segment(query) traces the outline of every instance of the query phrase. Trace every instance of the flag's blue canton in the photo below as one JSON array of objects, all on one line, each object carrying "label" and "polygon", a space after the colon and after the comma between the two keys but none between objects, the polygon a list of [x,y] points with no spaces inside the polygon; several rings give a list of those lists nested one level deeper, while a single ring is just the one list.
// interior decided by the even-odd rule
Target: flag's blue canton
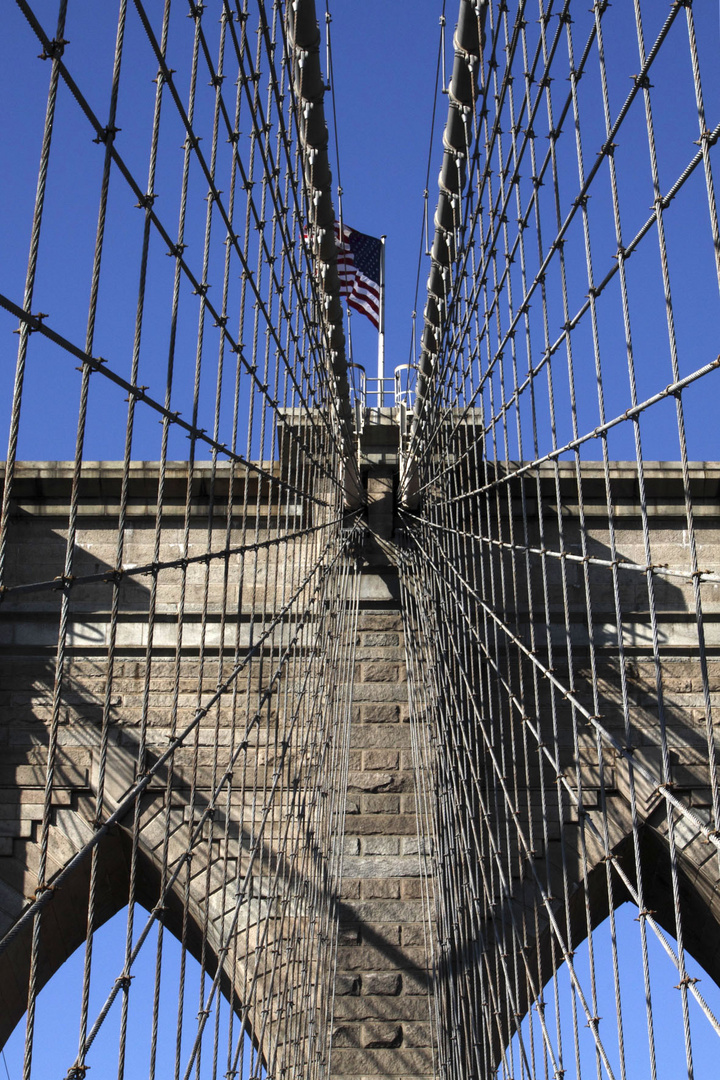
[{"label": "flag's blue canton", "polygon": [[381,240],[355,231],[351,229],[346,229],[349,246],[352,253],[356,269],[367,278],[380,285]]},{"label": "flag's blue canton", "polygon": [[343,226],[342,231],[336,221],[335,229],[338,248],[337,267],[340,284],[340,295],[347,298],[348,306],[366,315],[376,328],[380,329],[382,299],[381,294],[381,274],[382,244],[380,240]]}]

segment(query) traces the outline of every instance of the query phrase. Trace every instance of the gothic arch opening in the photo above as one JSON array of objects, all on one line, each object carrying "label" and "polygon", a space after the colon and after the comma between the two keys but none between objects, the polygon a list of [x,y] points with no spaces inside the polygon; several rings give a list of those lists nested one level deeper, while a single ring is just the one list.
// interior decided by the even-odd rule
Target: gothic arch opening
[{"label": "gothic arch opening", "polygon": [[[687,1075],[687,1056],[683,1005],[676,967],[654,933],[648,931],[643,945],[637,907],[629,900],[614,910],[614,922],[607,916],[575,950],[573,962],[576,975],[599,1019],[597,1030],[614,1076],[656,1076],[658,1080],[670,1080]],[[541,1001],[545,1034],[537,1004],[527,1014],[505,1051],[496,1073],[498,1080],[521,1076],[544,1076],[553,1063],[571,1077],[597,1077],[599,1056],[596,1041],[574,988],[567,964],[563,963],[544,986]],[[691,993],[688,997],[689,1043],[695,1078],[709,1077],[717,1072],[718,1034]],[[720,987],[698,960],[687,951],[686,968],[715,1017],[720,1016]],[[677,955],[677,939],[667,933],[668,944]],[[642,972],[647,957],[647,983]],[[602,1076],[609,1076],[607,1068],[601,1063]]]},{"label": "gothic arch opening", "polygon": [[[519,1002],[525,1014],[503,1051],[498,1051],[495,1066],[499,1080],[520,1076],[562,1075],[571,1076],[649,1076],[670,1080],[682,1074],[699,1077],[714,1075],[720,1043],[720,905],[717,898],[717,858],[708,858],[707,843],[677,842],[675,854],[677,872],[674,890],[669,845],[660,828],[645,824],[639,832],[640,874],[647,917],[643,918],[628,892],[613,873],[615,911],[609,911],[606,866],[601,862],[587,876],[587,890],[579,884],[570,896],[569,911],[557,908],[557,920],[563,936],[569,933],[574,975],[546,927],[527,957],[542,989],[535,1000]],[[632,836],[628,836],[613,852],[634,889],[638,887]]]},{"label": "gothic arch opening", "polygon": [[[198,1018],[205,1007],[217,969],[217,942],[204,926],[197,896],[176,886],[167,893],[160,918],[155,919],[131,967],[129,985],[124,982],[132,839],[125,828],[116,828],[98,844],[95,911],[87,1030],[100,1023],[85,1063],[117,1061],[123,997],[127,994],[128,1029],[125,1039],[126,1075],[136,1075],[135,1059],[144,1055],[140,1073],[147,1076],[151,1057],[153,1010],[158,1009],[156,1056],[167,1076],[169,1054],[183,1076],[198,1030]],[[78,1052],[90,876],[90,858],[85,858],[55,894],[41,921],[37,965],[37,996],[33,1043],[33,1076],[48,1076],[47,1061],[57,1075],[82,1075],[72,1071]],[[246,971],[245,958],[235,952],[234,978],[226,961],[206,1024],[197,1060],[217,1053],[241,1063],[239,1076],[263,1077],[264,1073],[252,1025],[254,1016],[242,1007],[241,990]],[[21,1075],[26,1035],[27,988],[31,962],[32,924],[14,938],[0,958],[0,1038],[12,1076]],[[137,854],[132,941],[133,948],[148,924],[161,892],[160,865],[141,847]],[[106,1016],[101,1014],[114,990],[115,994]],[[4,892],[10,893],[10,882],[1,881]]]}]

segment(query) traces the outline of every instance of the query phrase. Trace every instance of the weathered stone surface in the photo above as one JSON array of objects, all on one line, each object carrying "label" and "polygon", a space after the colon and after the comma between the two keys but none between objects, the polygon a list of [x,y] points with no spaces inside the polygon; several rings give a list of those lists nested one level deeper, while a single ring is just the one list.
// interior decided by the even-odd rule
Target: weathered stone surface
[{"label": "weathered stone surface", "polygon": [[[397,573],[368,561],[363,579],[351,730],[350,782],[344,843],[345,873],[341,894],[332,1080],[416,1079],[432,1076],[422,891],[416,823],[409,715]],[[6,599],[0,612],[0,899],[0,921],[10,923],[37,885],[37,826],[41,819],[52,700],[52,650],[57,630],[60,597],[29,597],[22,610]],[[166,746],[173,706],[180,724],[190,721],[201,694],[213,693],[217,678],[198,664],[205,570],[200,566],[188,568],[183,662],[176,693],[172,656],[178,638],[177,575],[159,584],[155,644],[168,654],[158,659],[146,684],[142,653],[147,641],[147,582],[136,582],[123,593],[111,707],[119,723],[110,740],[115,756],[107,791],[117,798],[132,783],[145,688],[150,696],[145,726],[150,754]],[[709,823],[712,800],[708,771],[704,681],[697,651],[691,580],[663,576],[662,565],[687,566],[687,551],[682,548],[683,506],[669,497],[662,468],[646,474],[655,487],[648,504],[659,619],[660,662],[671,778],[676,796]],[[72,609],[68,666],[58,737],[61,752],[52,795],[51,870],[59,869],[85,839],[94,813],[109,620],[88,590],[78,590]],[[530,787],[519,813],[524,826],[532,819],[536,845],[529,859],[551,877],[549,892],[561,896],[563,862],[580,881],[580,857],[605,874],[604,851],[588,827],[580,848],[580,822],[599,825],[602,783],[611,843],[619,848],[628,835],[630,792],[628,757],[607,747],[598,760],[594,732],[574,731],[568,709],[560,703],[557,752],[570,777],[578,765],[584,787],[582,812],[571,802],[546,805],[546,852],[537,827],[543,806],[537,761],[528,766]],[[644,573],[621,569],[622,636],[629,651],[625,668],[637,811],[662,840],[665,834],[658,740],[659,711]],[[12,581],[27,581],[61,574],[67,503],[50,505],[36,492],[13,525],[9,555]],[[548,562],[549,622],[561,679],[565,594],[568,598],[577,694],[589,708],[592,704],[582,564]],[[617,621],[608,589],[593,591],[593,639],[603,722],[624,747],[626,739],[617,654]],[[712,846],[692,824],[682,820],[675,825],[675,843],[682,855],[686,885],[702,896],[707,914],[720,910],[720,888]],[[81,506],[78,566],[89,573],[99,560],[112,566],[117,502],[107,496]],[[635,476],[613,465],[613,483],[628,485],[617,505],[616,542],[623,558],[645,563]],[[718,469],[708,467],[708,498],[698,504],[698,540],[702,566],[716,566],[720,540],[717,518]],[[715,585],[702,584],[712,706],[720,706],[720,595]],[[601,466],[583,463],[584,474],[601,495],[585,506],[589,551],[606,559],[608,541]],[[139,564],[149,559],[155,508],[149,491],[132,506],[126,558]],[[204,791],[212,783],[212,746],[229,747],[236,734],[224,720],[219,730],[204,721],[198,729],[198,781]],[[272,609],[279,560],[271,555],[257,576],[262,601],[243,585],[240,645],[249,641],[247,617],[255,602]],[[221,631],[222,588],[210,581],[205,647],[233,653],[235,627]],[[170,816],[175,829],[187,829],[193,750],[177,753],[175,781],[178,803]],[[248,778],[265,769],[268,783],[282,753],[267,734],[248,750],[244,766]],[[716,917],[688,924],[690,949],[700,940],[709,966],[720,969]],[[530,898],[524,854],[508,853],[514,902],[519,910]],[[562,510],[567,551],[577,554],[577,501],[565,483]],[[183,542],[182,512],[169,514],[162,538],[162,558],[175,556]],[[154,845],[162,842],[151,830],[164,794],[159,784],[142,808]],[[63,933],[84,935],[81,908],[58,935],[57,962],[65,958]],[[120,880],[124,854],[118,850],[104,867],[108,881]],[[191,552],[202,552],[205,521],[191,522]],[[259,683],[253,673],[237,694],[242,710]],[[557,549],[558,533],[550,507],[544,543]],[[240,587],[240,561],[230,560],[229,588]],[[540,719],[550,714],[548,692],[541,688]],[[537,506],[527,504],[529,529],[537,528]],[[252,804],[232,795],[250,821]],[[591,591],[601,578],[590,569]],[[536,964],[530,942],[527,962]]]},{"label": "weathered stone surface", "polygon": [[376,1022],[362,1023],[360,1043],[365,1048],[391,1048],[400,1046],[403,1041],[403,1029],[400,1024]]},{"label": "weathered stone surface", "polygon": [[402,987],[402,978],[401,974],[393,972],[373,972],[364,975],[362,981],[362,992],[364,996],[375,995],[398,995]]}]

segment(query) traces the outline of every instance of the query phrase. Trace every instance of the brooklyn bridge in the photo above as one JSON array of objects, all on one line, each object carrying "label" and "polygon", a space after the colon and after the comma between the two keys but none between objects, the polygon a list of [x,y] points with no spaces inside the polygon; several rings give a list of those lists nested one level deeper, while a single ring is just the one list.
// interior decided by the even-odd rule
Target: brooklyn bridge
[{"label": "brooklyn bridge", "polygon": [[[0,309],[2,437],[6,446],[0,512],[0,1039],[6,1080],[148,1077],[152,1080],[570,1080],[716,1076],[720,1033],[720,788],[713,714],[720,698],[720,453],[717,448],[720,351],[720,233],[714,182],[720,132],[720,17],[712,0],[432,0],[437,67],[421,72],[434,105],[428,171],[416,180],[420,285],[402,357],[384,346],[394,291],[385,281],[382,212],[364,221],[351,217],[353,177],[340,152],[357,138],[335,89],[350,50],[363,57],[363,38],[343,43],[343,5],[291,0],[11,0],[3,16]],[[404,4],[405,37],[391,46],[410,65],[427,27]],[[393,185],[393,146],[378,144],[376,169]]]}]

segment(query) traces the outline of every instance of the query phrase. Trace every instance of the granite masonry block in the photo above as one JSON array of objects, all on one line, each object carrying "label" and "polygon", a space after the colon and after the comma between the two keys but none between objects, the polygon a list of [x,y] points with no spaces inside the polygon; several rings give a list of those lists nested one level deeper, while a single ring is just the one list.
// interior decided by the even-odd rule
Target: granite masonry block
[{"label": "granite masonry block", "polygon": [[423,896],[422,889],[422,880],[418,877],[414,878],[408,877],[401,882],[401,895],[403,899],[419,899]]},{"label": "granite masonry block", "polygon": [[402,987],[402,975],[395,972],[368,972],[362,976],[361,992],[364,997],[371,996],[395,996],[400,994]]},{"label": "granite masonry block", "polygon": [[387,646],[380,649],[363,646],[357,646],[355,650],[355,662],[376,662],[380,661],[393,662],[399,664],[404,664],[405,660],[405,650],[400,646]]},{"label": "granite masonry block", "polygon": [[407,726],[396,723],[354,723],[351,727],[351,746],[356,749],[363,749],[367,748],[382,749],[388,748],[398,751],[410,745],[410,731]]},{"label": "granite masonry block", "polygon": [[401,943],[401,925],[384,922],[375,923],[365,922],[359,925],[361,937],[364,944],[382,949],[387,943],[398,947]]},{"label": "granite masonry block", "polygon": [[341,925],[338,930],[337,943],[339,947],[356,946],[360,944],[360,930],[358,925],[351,925],[343,926]]},{"label": "granite masonry block", "polygon": [[403,1041],[403,1030],[401,1024],[377,1022],[370,1022],[361,1024],[361,1046],[365,1048],[391,1048],[400,1046]]},{"label": "granite masonry block", "polygon": [[385,877],[394,878],[416,877],[419,873],[418,858],[410,856],[388,855],[369,855],[367,856],[345,856],[343,860],[343,873],[352,878],[364,879]]},{"label": "granite masonry block", "polygon": [[398,632],[378,631],[366,631],[360,635],[360,639],[359,644],[366,648],[374,647],[384,649],[388,647],[396,647],[401,645],[400,635]]},{"label": "granite masonry block", "polygon": [[360,1038],[360,1024],[345,1025],[337,1022],[337,1017],[336,1022],[333,1027],[332,1040],[333,1049],[353,1047],[357,1047],[361,1045]]},{"label": "granite masonry block", "polygon": [[361,681],[365,683],[395,683],[399,681],[399,663],[382,660],[366,661],[361,664]]},{"label": "granite masonry block", "polygon": [[[361,881],[361,895],[364,900],[381,899],[399,900],[400,894],[400,883],[399,879],[372,878]],[[365,906],[363,909],[365,917],[362,921],[367,921],[367,917],[372,917],[377,914],[379,909]],[[388,919],[392,919],[392,912],[388,912]]]},{"label": "granite masonry block", "polygon": [[[370,836],[362,838],[362,855],[381,855],[388,856],[392,855],[396,856],[400,854],[401,838],[392,836]],[[350,854],[357,854],[353,852]]]},{"label": "granite masonry block", "polygon": [[432,1047],[432,1028],[428,1020],[425,1022],[415,1022],[404,1027],[404,1032],[403,1045],[409,1047]]},{"label": "granite masonry block", "polygon": [[[369,771],[358,768],[351,771],[348,776],[348,788],[350,792],[360,792],[377,793],[381,796],[388,792],[398,792],[403,785],[403,776],[396,772]],[[397,809],[399,809],[399,796],[396,796],[397,802]],[[360,798],[369,798],[369,794]]]},{"label": "granite masonry block", "polygon": [[386,633],[390,631],[400,631],[403,627],[403,620],[401,614],[396,609],[390,609],[386,612],[373,612],[361,611],[358,617],[358,631],[364,631],[378,630]]},{"label": "granite masonry block", "polygon": [[380,942],[377,946],[359,945],[342,945],[338,947],[337,954],[338,969],[345,972],[350,971],[365,972],[374,970],[379,971],[396,971],[399,967],[403,970],[411,969],[422,970],[425,964],[425,953],[424,948],[413,947],[401,948],[389,942]]},{"label": "granite masonry block", "polygon": [[428,930],[424,923],[407,923],[402,925],[401,930],[401,941],[404,946],[424,946],[427,939]]},{"label": "granite masonry block", "polygon": [[363,1049],[337,1049],[331,1055],[331,1073],[335,1078],[351,1077],[355,1080],[360,1080],[364,1077],[373,1077],[406,1076],[416,1078],[421,1078],[434,1075],[433,1070],[432,1054],[429,1050],[404,1048],[400,1050],[384,1049],[373,1050]]},{"label": "granite masonry block", "polygon": [[359,704],[359,710],[360,716],[365,723],[396,723],[400,721],[402,712],[400,704],[384,702],[380,699],[376,702]]},{"label": "granite masonry block", "polygon": [[344,878],[341,884],[340,891],[340,900],[354,900],[360,898],[360,886],[361,884],[359,880],[352,880]]},{"label": "granite masonry block", "polygon": [[[400,796],[397,794],[362,794],[360,798],[361,812],[365,814],[395,814],[400,812]],[[388,775],[388,783],[390,784],[393,778]]]},{"label": "granite masonry block", "polygon": [[363,752],[362,759],[362,768],[369,771],[382,770],[398,770],[400,763],[400,754],[399,750],[387,749],[368,749]]},{"label": "granite masonry block", "polygon": [[336,975],[335,984],[335,995],[346,996],[360,995],[361,985],[361,977],[356,974],[352,974],[341,972]]},{"label": "granite masonry block", "polygon": [[401,847],[401,851],[404,856],[423,854],[423,855],[432,855],[432,837],[419,839],[416,837],[408,837],[403,839]]},{"label": "granite masonry block", "polygon": [[388,994],[379,991],[371,996],[366,996],[365,986],[369,980],[385,978],[389,973],[377,973],[362,976],[363,992],[360,996],[344,995],[342,1001],[336,1002],[335,1015],[337,1020],[396,1020],[402,1022],[427,1020],[428,1014],[428,1002],[418,995],[407,996],[400,994],[400,975],[392,976],[392,984],[395,988]]},{"label": "granite masonry block", "polygon": [[414,814],[363,813],[358,812],[353,816],[352,825],[352,831],[360,836],[389,834],[399,836],[416,834],[417,822]]},{"label": "granite masonry block", "polygon": [[[354,687],[353,693],[355,701],[363,704],[376,703],[399,706],[407,703],[407,684],[403,682],[382,682],[375,681],[371,682],[357,682]],[[400,719],[404,715],[401,710]]]}]

